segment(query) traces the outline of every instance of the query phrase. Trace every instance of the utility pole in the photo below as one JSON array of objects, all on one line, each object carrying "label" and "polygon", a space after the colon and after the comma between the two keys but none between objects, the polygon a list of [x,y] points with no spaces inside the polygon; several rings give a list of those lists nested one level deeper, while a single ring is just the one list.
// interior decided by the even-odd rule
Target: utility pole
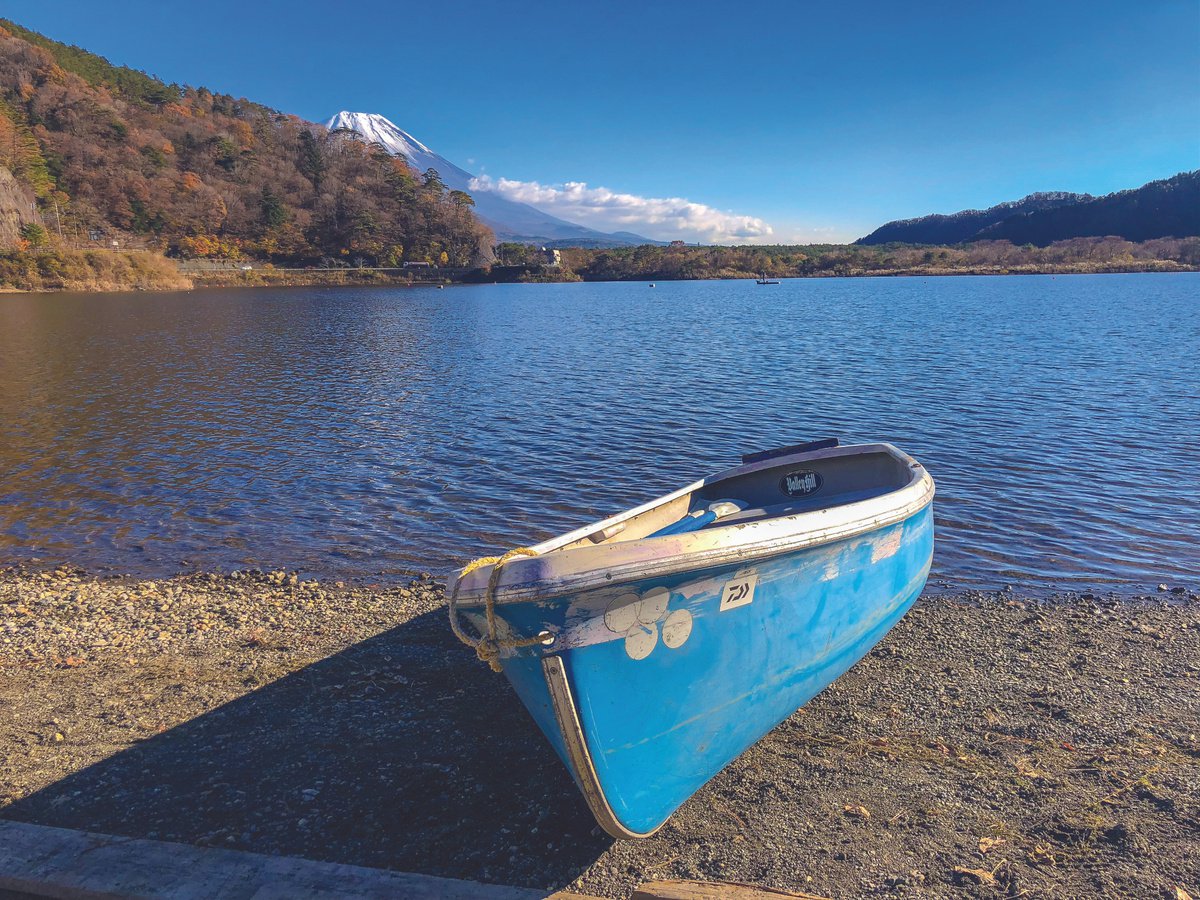
[{"label": "utility pole", "polygon": [[63,240],[63,235],[61,221],[61,216],[58,202],[56,198],[53,199],[56,218],[56,225],[60,241]]}]

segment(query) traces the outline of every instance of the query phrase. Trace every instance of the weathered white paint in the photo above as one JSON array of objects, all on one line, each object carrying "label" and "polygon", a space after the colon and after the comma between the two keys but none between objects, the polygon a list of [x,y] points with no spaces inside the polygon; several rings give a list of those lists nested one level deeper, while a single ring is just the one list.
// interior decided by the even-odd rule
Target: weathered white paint
[{"label": "weathered white paint", "polygon": [[630,629],[625,638],[625,651],[633,660],[640,660],[646,658],[654,649],[658,640],[658,624],[645,625],[639,622]]},{"label": "weathered white paint", "polygon": [[616,634],[625,635],[640,620],[640,601],[638,593],[628,592],[620,595],[609,602],[605,610],[603,620],[608,630]]},{"label": "weathered white paint", "polygon": [[691,633],[693,624],[693,615],[688,609],[682,608],[673,611],[668,615],[663,625],[663,642],[668,648],[676,649],[682,646],[688,639]]},{"label": "weathered white paint", "polygon": [[903,534],[903,525],[873,540],[871,559],[872,563],[894,556],[901,546]]},{"label": "weathered white paint", "polygon": [[[922,466],[890,444],[866,444],[796,454],[741,466],[691,485],[619,515],[534,546],[537,557],[515,559],[503,567],[495,600],[501,604],[580,594],[647,578],[767,557],[854,537],[902,521],[928,504],[934,492],[934,483]],[[885,453],[906,466],[910,478],[902,487],[868,499],[786,515],[711,527],[687,534],[595,544],[586,539],[592,534],[660,507],[686,509],[688,495],[706,485],[753,473],[771,477],[771,471],[833,457]],[[485,566],[462,580],[460,606],[482,605],[491,569]]]},{"label": "weathered white paint", "polygon": [[666,612],[670,597],[670,591],[662,587],[658,587],[648,591],[642,596],[638,616],[638,620],[643,624],[648,625],[656,623],[661,619]]}]

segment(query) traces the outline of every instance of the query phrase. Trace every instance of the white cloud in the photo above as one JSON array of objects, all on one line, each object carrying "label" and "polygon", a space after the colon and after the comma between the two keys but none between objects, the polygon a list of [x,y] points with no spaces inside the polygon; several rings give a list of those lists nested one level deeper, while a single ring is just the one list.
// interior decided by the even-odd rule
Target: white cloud
[{"label": "white cloud", "polygon": [[664,240],[681,239],[691,242],[716,243],[762,243],[774,232],[770,225],[756,217],[725,212],[681,198],[653,198],[615,192],[603,187],[590,187],[584,182],[568,182],[558,187],[481,175],[470,180],[470,189],[474,191],[490,191],[510,200],[531,204],[555,216],[603,231],[633,231],[648,237]]}]

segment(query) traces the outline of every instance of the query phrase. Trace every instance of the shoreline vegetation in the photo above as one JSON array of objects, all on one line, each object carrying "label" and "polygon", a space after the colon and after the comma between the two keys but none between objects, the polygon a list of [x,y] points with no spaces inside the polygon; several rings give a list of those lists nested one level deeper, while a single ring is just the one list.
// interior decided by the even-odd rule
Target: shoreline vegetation
[{"label": "shoreline vegetation", "polygon": [[1200,586],[1193,584],[1138,598],[1082,592],[1037,601],[1013,592],[928,592],[894,630],[852,670],[730,765],[648,840],[615,842],[600,833],[563,768],[501,677],[493,675],[449,634],[443,585],[426,574],[403,584],[321,582],[283,571],[185,575],[154,580],[15,568],[0,569],[0,817],[47,825],[413,871],[502,884],[565,888],[616,899],[651,877],[738,881],[835,898],[856,895],[951,897],[1185,896],[1200,883],[1200,684]]},{"label": "shoreline vegetation", "polygon": [[568,247],[556,252],[556,263],[548,262],[548,253],[532,246],[503,244],[496,248],[495,262],[487,265],[418,269],[338,266],[332,267],[287,268],[244,258],[214,261],[203,269],[153,250],[52,249],[0,251],[0,292],[174,291],[205,287],[392,285],[511,282],[522,283],[597,281],[657,281],[754,278],[765,273],[769,278],[856,277],[1049,274],[1053,275],[1200,271],[1200,238],[1163,239],[1134,243],[1115,238],[1078,238],[1041,247],[1020,247],[1000,241],[953,246],[888,245],[828,245],[757,247],[648,246],[599,250]]},{"label": "shoreline vegetation", "polygon": [[[606,249],[502,243],[478,214],[470,192],[451,188],[434,167],[421,172],[383,146],[344,128],[330,129],[261,104],[194,85],[170,84],[0,18],[0,290],[45,291],[181,290],[209,286],[608,281],[658,281],[718,278],[984,274],[1200,271],[1200,227],[1195,214],[1200,172],[1190,172],[1098,199],[1077,195],[1036,195],[986,210],[892,222],[853,245],[740,246],[647,245]],[[891,234],[922,243],[877,243]]]}]

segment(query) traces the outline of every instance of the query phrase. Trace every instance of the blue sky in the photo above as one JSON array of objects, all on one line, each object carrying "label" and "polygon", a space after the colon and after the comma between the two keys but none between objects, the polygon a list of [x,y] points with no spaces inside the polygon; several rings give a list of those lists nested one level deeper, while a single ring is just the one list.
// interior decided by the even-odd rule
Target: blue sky
[{"label": "blue sky", "polygon": [[1043,189],[1107,193],[1200,167],[1200,1],[1191,0],[899,4],[643,0],[596,3],[355,2],[203,2],[44,0],[0,7],[4,17],[172,81],[211,87],[319,121],[341,109],[382,113],[447,158],[519,195],[543,196],[550,210],[570,191],[595,208],[589,224],[605,227],[618,212],[629,229],[668,238],[672,227],[656,220],[665,199],[684,198],[694,203],[683,238],[729,240],[731,221],[751,221],[756,242],[850,241],[889,219],[989,205]]}]

